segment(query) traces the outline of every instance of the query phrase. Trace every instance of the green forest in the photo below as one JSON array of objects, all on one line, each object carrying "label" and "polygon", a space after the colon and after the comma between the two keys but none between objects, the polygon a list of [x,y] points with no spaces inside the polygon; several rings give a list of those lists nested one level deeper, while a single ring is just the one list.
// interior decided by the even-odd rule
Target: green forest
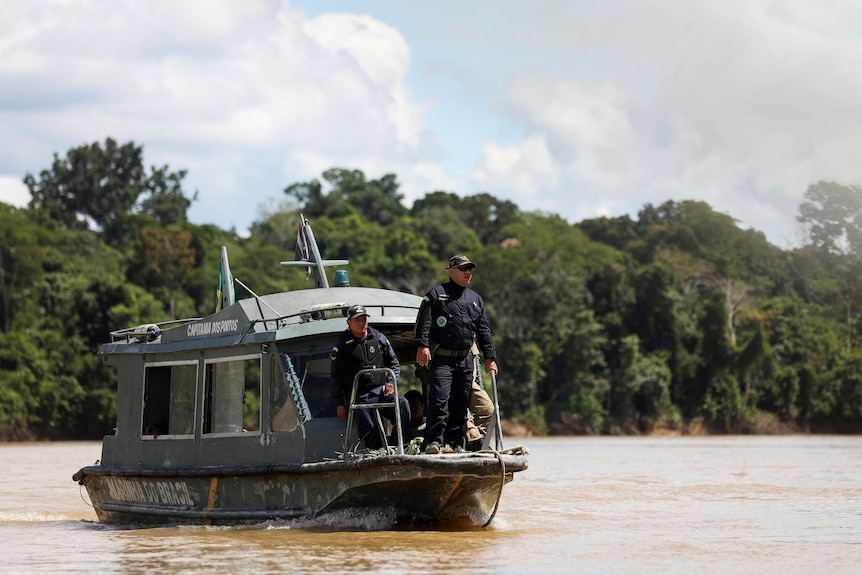
[{"label": "green forest", "polygon": [[862,188],[829,181],[810,183],[796,214],[805,245],[787,251],[770,244],[761,231],[740,229],[734,219],[697,200],[644,205],[636,216],[603,217],[570,224],[558,215],[525,211],[488,193],[464,197],[435,189],[406,207],[395,173],[373,179],[356,169],[331,168],[312,181],[285,184],[283,201],[260,212],[248,235],[188,221],[188,211],[198,195],[183,188],[186,171],[145,165],[142,145],[107,140],[57,153],[46,169],[22,178],[32,197],[26,209],[0,202],[0,440],[97,439],[115,425],[115,375],[96,355],[111,330],[168,319],[211,315],[215,310],[220,245],[228,248],[233,274],[259,294],[311,288],[303,274],[287,271],[278,262],[292,258],[301,213],[311,221],[323,258],[348,258],[351,285],[394,289],[419,295],[445,277],[445,261],[454,253],[465,253],[478,264],[472,286],[484,297],[498,352],[501,416],[535,434],[634,434],[698,429],[708,433],[861,432],[862,424]]}]

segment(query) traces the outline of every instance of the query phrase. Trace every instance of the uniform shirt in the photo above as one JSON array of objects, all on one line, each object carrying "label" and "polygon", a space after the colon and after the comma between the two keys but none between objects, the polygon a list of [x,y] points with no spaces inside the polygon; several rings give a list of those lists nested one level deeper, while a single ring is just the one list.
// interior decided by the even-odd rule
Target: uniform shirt
[{"label": "uniform shirt", "polygon": [[431,347],[432,342],[447,350],[469,350],[476,341],[485,359],[496,359],[492,336],[492,329],[485,313],[483,300],[480,295],[468,287],[462,287],[451,281],[432,287],[424,297],[419,309],[414,336],[414,342],[417,347]]},{"label": "uniform shirt", "polygon": [[[368,327],[366,338],[355,338],[350,328],[341,333],[331,353],[331,366],[330,375],[332,395],[342,405],[348,405],[350,398],[354,378],[361,369],[389,367],[395,373],[396,382],[400,377],[400,366],[394,350],[386,337],[375,329]],[[378,387],[382,387],[388,377],[388,374],[367,374],[361,377],[357,389],[357,394],[364,391],[370,391]]]}]

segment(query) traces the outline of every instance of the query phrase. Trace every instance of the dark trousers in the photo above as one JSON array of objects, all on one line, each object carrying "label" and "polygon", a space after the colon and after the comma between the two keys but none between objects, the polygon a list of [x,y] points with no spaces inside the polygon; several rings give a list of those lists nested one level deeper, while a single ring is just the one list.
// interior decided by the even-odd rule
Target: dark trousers
[{"label": "dark trousers", "polygon": [[464,436],[464,426],[472,390],[472,382],[475,375],[474,368],[474,357],[472,353],[462,358],[435,356],[432,360],[430,371],[431,379],[427,404],[427,423],[424,441],[425,446],[435,441],[444,445],[463,446]]},{"label": "dark trousers", "polygon": [[[359,436],[364,442],[365,446],[369,449],[381,449],[383,445],[374,410],[364,409],[358,409],[353,412],[356,418]],[[406,443],[410,441],[411,435],[410,421],[411,417],[409,402],[403,396],[399,395],[398,400],[403,441]],[[360,392],[355,403],[362,404],[372,404],[392,402],[393,395],[384,396],[380,394],[382,386],[370,391]],[[379,410],[384,417],[395,425],[396,421],[395,408],[388,407]]]}]

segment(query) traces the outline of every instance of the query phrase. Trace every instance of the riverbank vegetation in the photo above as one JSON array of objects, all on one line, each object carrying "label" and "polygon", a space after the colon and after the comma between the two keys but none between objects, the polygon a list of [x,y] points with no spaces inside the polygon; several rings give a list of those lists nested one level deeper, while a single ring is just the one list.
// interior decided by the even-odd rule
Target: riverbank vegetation
[{"label": "riverbank vegetation", "polygon": [[95,354],[111,330],[172,318],[208,315],[215,310],[220,245],[228,248],[233,274],[257,293],[310,288],[302,273],[288,273],[278,262],[292,258],[300,212],[310,219],[324,258],[348,258],[351,284],[420,293],[445,277],[445,262],[453,253],[466,253],[479,264],[472,285],[484,298],[494,329],[501,371],[498,383],[503,418],[521,434],[854,432],[862,431],[862,189],[828,181],[811,183],[797,212],[803,245],[786,251],[769,243],[760,231],[740,229],[730,217],[697,200],[644,205],[636,217],[595,218],[571,224],[554,214],[527,212],[488,193],[462,197],[451,191],[430,191],[407,207],[393,173],[374,180],[359,170],[332,168],[313,181],[286,184],[284,202],[262,209],[248,236],[188,220],[187,210],[197,198],[182,187],[186,173],[165,166],[145,168],[142,146],[107,139],[54,156],[51,167],[23,179],[33,198],[26,209],[0,203],[0,439],[97,439],[115,425],[115,378]]}]

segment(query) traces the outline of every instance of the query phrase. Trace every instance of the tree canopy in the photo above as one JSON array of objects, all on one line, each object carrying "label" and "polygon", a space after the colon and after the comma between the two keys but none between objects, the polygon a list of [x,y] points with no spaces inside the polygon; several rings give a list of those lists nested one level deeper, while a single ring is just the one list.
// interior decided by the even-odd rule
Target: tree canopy
[{"label": "tree canopy", "polygon": [[595,218],[572,224],[556,215],[521,211],[515,204],[486,193],[463,197],[452,191],[432,190],[407,207],[394,173],[371,179],[358,169],[331,168],[314,180],[285,185],[285,202],[260,214],[249,237],[188,221],[187,211],[195,197],[182,188],[185,171],[145,166],[142,146],[108,139],[55,154],[51,167],[23,178],[33,198],[26,209],[0,204],[0,438],[94,438],[110,430],[115,417],[114,379],[94,355],[110,330],[171,318],[208,315],[214,311],[220,245],[228,246],[233,274],[259,293],[310,288],[303,275],[286,273],[277,262],[292,256],[300,212],[311,219],[324,258],[349,258],[351,283],[421,294],[444,276],[447,258],[463,252],[479,263],[472,286],[483,295],[494,330],[500,366],[499,390],[503,418],[518,420],[536,433],[644,433],[661,426],[683,431],[693,424],[724,432],[771,432],[782,430],[860,431],[862,419],[862,344],[859,322],[862,303],[862,192],[857,186],[819,181],[808,188],[798,216],[807,243],[789,251],[770,245],[761,232],[740,229],[732,218],[694,200],[643,206],[637,217]]},{"label": "tree canopy", "polygon": [[121,145],[108,137],[103,146],[97,142],[71,149],[63,158],[56,154],[51,168],[40,171],[38,179],[29,173],[23,179],[31,195],[30,208],[46,212],[47,216],[68,230],[86,230],[93,224],[105,242],[116,247],[131,234],[132,226],[129,220],[134,213],[144,213],[163,225],[185,223],[187,210],[192,201],[183,194],[181,183],[187,172],[169,172],[167,167],[152,168],[148,174],[143,163],[143,148],[131,142]]}]

